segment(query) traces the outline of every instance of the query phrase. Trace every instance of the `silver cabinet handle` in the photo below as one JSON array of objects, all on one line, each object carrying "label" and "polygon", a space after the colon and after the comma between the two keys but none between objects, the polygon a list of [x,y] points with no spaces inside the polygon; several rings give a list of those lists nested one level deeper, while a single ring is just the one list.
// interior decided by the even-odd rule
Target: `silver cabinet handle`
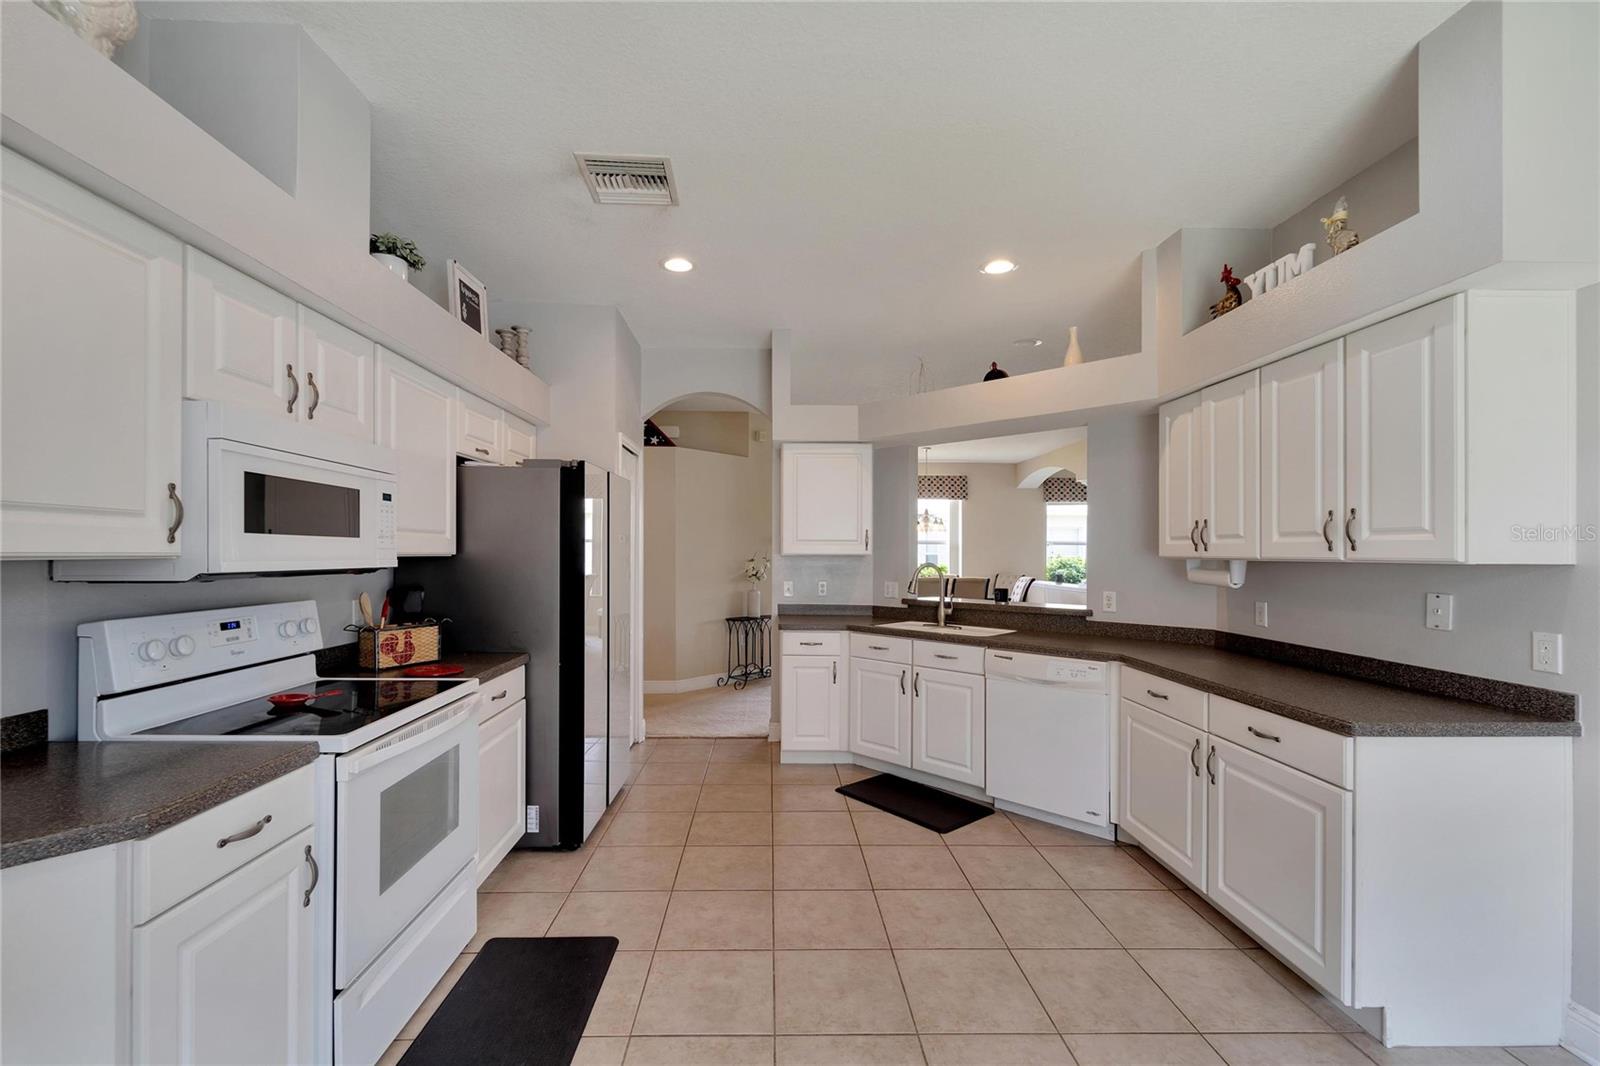
[{"label": "silver cabinet handle", "polygon": [[181,499],[177,492],[175,483],[168,483],[167,488],[169,500],[174,504],[174,519],[167,532],[167,543],[171,544],[175,543],[176,535],[184,520],[184,507]]},{"label": "silver cabinet handle", "polygon": [[820,647],[823,642],[815,642],[801,641],[799,646],[806,647]]},{"label": "silver cabinet handle", "polygon": [[864,549],[870,550],[870,529],[864,530]]},{"label": "silver cabinet handle", "polygon": [[486,456],[488,456],[491,454],[489,450],[477,447],[474,447],[474,451],[479,454]]},{"label": "silver cabinet handle", "polygon": [[1200,775],[1200,768],[1198,755],[1201,745],[1201,740],[1197,736],[1190,754],[1190,760],[1193,768],[1194,776],[1198,778]]},{"label": "silver cabinet handle", "polygon": [[216,846],[220,849],[225,847],[229,844],[251,838],[261,833],[272,820],[272,816],[270,814],[263,817],[255,823],[245,829],[219,839]]},{"label": "silver cabinet handle", "polygon": [[313,856],[311,845],[306,845],[304,851],[304,860],[310,866],[311,874],[311,882],[304,893],[302,907],[309,907],[312,894],[320,879],[320,872],[319,867]]},{"label": "silver cabinet handle", "polygon": [[313,372],[307,371],[306,378],[308,387],[311,391],[311,397],[307,412],[308,421],[314,419],[314,413],[320,402],[320,390],[315,381]]},{"label": "silver cabinet handle", "polygon": [[1344,524],[1344,529],[1349,549],[1353,554],[1357,549],[1357,545],[1352,532],[1352,525],[1357,515],[1357,509],[1353,507],[1349,509],[1349,514]]},{"label": "silver cabinet handle", "polygon": [[870,650],[881,651],[886,651],[890,650],[887,646],[869,645],[868,646]]},{"label": "silver cabinet handle", "polygon": [[954,661],[959,657],[940,653],[934,653],[935,658],[948,661]]},{"label": "silver cabinet handle", "polygon": [[287,413],[293,414],[299,398],[300,390],[299,382],[295,374],[292,364],[286,364],[286,372],[288,380],[292,388],[286,407]]},{"label": "silver cabinet handle", "polygon": [[509,690],[502,690],[497,694],[491,697],[491,701],[498,701],[507,697]]},{"label": "silver cabinet handle", "polygon": [[1168,694],[1158,692],[1147,688],[1147,693],[1150,697],[1164,701],[1170,698]]},{"label": "silver cabinet handle", "polygon": [[1328,551],[1332,552],[1334,548],[1330,530],[1334,517],[1334,511],[1330,509],[1324,522],[1321,531],[1325,541]]},{"label": "silver cabinet handle", "polygon": [[1203,551],[1209,552],[1209,543],[1206,535],[1208,530],[1209,518],[1202,519],[1199,534],[1200,544]]},{"label": "silver cabinet handle", "polygon": [[1214,745],[1209,748],[1206,760],[1206,769],[1210,784],[1215,785],[1217,780],[1214,769],[1214,763],[1216,752]]},{"label": "silver cabinet handle", "polygon": [[913,674],[913,695],[920,698],[920,690],[919,686],[920,678],[920,673]]},{"label": "silver cabinet handle", "polygon": [[836,685],[837,683],[837,668],[838,664],[836,659],[831,663],[832,669],[832,683]]},{"label": "silver cabinet handle", "polygon": [[1014,661],[1014,656],[997,653],[993,653],[995,658],[1010,661]]},{"label": "silver cabinet handle", "polygon": [[1247,726],[1247,732],[1259,738],[1274,742],[1281,742],[1281,738],[1277,736],[1259,730],[1253,726]]},{"label": "silver cabinet handle", "polygon": [[1190,538],[1193,550],[1198,551],[1201,549],[1197,537],[1200,523],[1197,518],[1193,523],[1190,533]]},{"label": "silver cabinet handle", "polygon": [[906,671],[902,670],[900,675],[899,686],[899,690],[902,695],[906,693]]}]

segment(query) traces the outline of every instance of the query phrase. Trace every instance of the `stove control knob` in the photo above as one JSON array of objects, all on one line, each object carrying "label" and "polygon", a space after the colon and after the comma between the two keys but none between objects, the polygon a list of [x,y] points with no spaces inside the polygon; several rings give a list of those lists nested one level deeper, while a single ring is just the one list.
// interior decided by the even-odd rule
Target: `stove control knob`
[{"label": "stove control knob", "polygon": [[318,623],[316,619],[307,617],[298,623],[298,632],[303,635],[310,635],[315,634],[318,630]]},{"label": "stove control knob", "polygon": [[196,645],[192,637],[185,635],[180,635],[168,643],[168,650],[174,658],[186,658],[195,651]]},{"label": "stove control knob", "polygon": [[297,634],[297,625],[292,621],[284,621],[278,625],[277,630],[280,636],[284,638],[291,638]]},{"label": "stove control knob", "polygon": [[137,654],[141,660],[151,663],[158,662],[166,657],[167,649],[165,642],[153,639],[143,643],[139,648]]}]

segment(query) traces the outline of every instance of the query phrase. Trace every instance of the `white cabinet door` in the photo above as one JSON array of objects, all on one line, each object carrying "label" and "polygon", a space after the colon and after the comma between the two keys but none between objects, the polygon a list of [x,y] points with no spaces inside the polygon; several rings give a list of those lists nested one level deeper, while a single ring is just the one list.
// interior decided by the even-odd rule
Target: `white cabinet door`
[{"label": "white cabinet door", "polygon": [[1345,510],[1341,523],[1350,560],[1450,561],[1464,559],[1464,421],[1460,415],[1463,401],[1464,297],[1456,297],[1425,306],[1360,331],[1345,338]]},{"label": "white cabinet door", "polygon": [[1213,736],[1208,770],[1214,779],[1209,796],[1208,894],[1212,901],[1260,941],[1282,955],[1306,977],[1343,1002],[1350,1002],[1350,942],[1352,847],[1351,793]]},{"label": "white cabinet door", "polygon": [[299,383],[302,393],[297,409],[300,418],[307,423],[365,441],[375,440],[373,415],[373,381],[376,347],[372,341],[302,305],[299,309]]},{"label": "white cabinet door", "polygon": [[315,830],[308,828],[132,932],[132,1038],[134,1062],[170,1064],[267,1063],[306,1063],[313,1057],[315,998],[319,991],[313,959],[313,908],[306,903],[316,876],[307,858]]},{"label": "white cabinet door", "polygon": [[961,782],[983,787],[986,775],[985,748],[985,678],[980,675],[918,667],[913,676],[912,768]]},{"label": "white cabinet door", "polygon": [[183,491],[180,472],[183,282],[181,243],[8,150],[3,153],[0,264],[4,277],[0,332],[0,544],[6,558],[170,557],[179,554],[182,529],[169,536]]},{"label": "white cabinet door", "polygon": [[840,677],[840,658],[831,656],[786,656],[782,658],[780,681],[781,738],[784,749],[800,750],[845,751],[843,719],[843,683]]},{"label": "white cabinet door", "polygon": [[1200,554],[1198,536],[1201,513],[1200,490],[1200,458],[1199,393],[1174,400],[1162,406],[1159,413],[1159,554],[1168,557],[1194,557]]},{"label": "white cabinet door", "polygon": [[479,833],[477,882],[481,884],[523,835],[525,823],[525,701],[520,700],[499,710],[479,725]]},{"label": "white cabinet door", "polygon": [[450,555],[455,552],[456,531],[455,386],[393,353],[379,349],[377,379],[377,427],[379,443],[394,450],[396,465],[396,553],[403,556]]},{"label": "white cabinet door", "polygon": [[502,460],[505,465],[516,465],[526,460],[536,458],[536,432],[534,426],[506,412],[503,417],[504,444]]},{"label": "white cabinet door", "polygon": [[1253,371],[1206,388],[1200,393],[1201,477],[1199,540],[1203,557],[1252,559],[1259,555],[1259,372]]},{"label": "white cabinet door", "polygon": [[1336,340],[1271,364],[1261,369],[1261,558],[1268,559],[1338,560],[1344,558],[1343,516],[1343,341]]},{"label": "white cabinet door", "polygon": [[501,463],[503,455],[502,430],[502,413],[499,408],[474,395],[458,390],[457,453],[464,457],[488,463]]},{"label": "white cabinet door", "polygon": [[872,448],[870,444],[784,444],[781,453],[781,549],[784,554],[813,555],[870,554],[872,514]]},{"label": "white cabinet door", "polygon": [[849,714],[849,751],[901,766],[910,766],[912,755],[911,729],[912,725],[911,667],[903,664],[852,658],[850,665]]},{"label": "white cabinet door", "polygon": [[1120,791],[1119,820],[1146,850],[1201,892],[1206,888],[1206,781],[1202,771],[1205,733],[1123,698],[1119,713]]},{"label": "white cabinet door", "polygon": [[186,247],[185,395],[192,398],[219,400],[235,406],[252,408],[293,420],[306,396],[290,379],[291,369],[297,362],[297,309],[294,300],[191,247]]}]

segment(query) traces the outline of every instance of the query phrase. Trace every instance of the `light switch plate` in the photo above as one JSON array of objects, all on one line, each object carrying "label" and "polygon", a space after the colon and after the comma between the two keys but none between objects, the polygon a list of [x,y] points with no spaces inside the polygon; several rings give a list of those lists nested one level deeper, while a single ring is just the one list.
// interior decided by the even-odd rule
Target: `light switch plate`
[{"label": "light switch plate", "polygon": [[817,581],[817,596],[826,596],[827,594],[828,586],[826,581]]},{"label": "light switch plate", "polygon": [[794,597],[794,581],[787,580],[782,583],[782,592],[785,597]]},{"label": "light switch plate", "polygon": [[1254,608],[1254,617],[1255,625],[1263,628],[1267,628],[1269,624],[1268,619],[1268,605],[1267,601],[1255,601]]},{"label": "light switch plate", "polygon": [[1117,613],[1117,592],[1109,590],[1102,590],[1102,604],[1101,611],[1108,613]]},{"label": "light switch plate", "polygon": [[1453,594],[1427,593],[1425,599],[1425,626],[1431,630],[1453,630]]},{"label": "light switch plate", "polygon": [[1532,670],[1560,675],[1563,671],[1563,639],[1561,634],[1534,632],[1532,636]]}]

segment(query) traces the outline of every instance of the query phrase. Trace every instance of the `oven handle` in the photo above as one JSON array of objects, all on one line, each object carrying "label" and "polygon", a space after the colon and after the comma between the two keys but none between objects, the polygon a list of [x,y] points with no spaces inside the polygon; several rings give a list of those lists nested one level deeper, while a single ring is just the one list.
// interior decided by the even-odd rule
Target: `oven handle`
[{"label": "oven handle", "polygon": [[477,701],[464,697],[471,696],[470,691],[460,699],[375,742],[371,747],[362,749],[360,754],[341,756],[335,762],[337,782],[342,783],[434,740],[451,730],[474,721],[473,711]]}]

